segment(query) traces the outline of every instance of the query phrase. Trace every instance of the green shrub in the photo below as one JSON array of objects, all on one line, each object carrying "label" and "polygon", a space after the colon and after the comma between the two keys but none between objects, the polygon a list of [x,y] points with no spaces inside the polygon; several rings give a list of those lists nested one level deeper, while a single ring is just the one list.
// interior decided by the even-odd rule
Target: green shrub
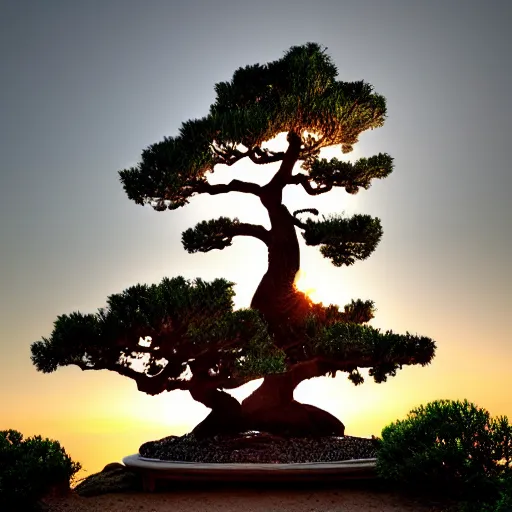
[{"label": "green shrub", "polygon": [[480,503],[480,511],[484,510],[484,504],[497,504],[502,500],[502,511],[506,510],[512,470],[512,428],[506,417],[491,418],[488,411],[466,401],[439,400],[412,410],[405,419],[394,422],[383,429],[377,457],[377,470],[380,477],[391,482],[408,487],[428,491],[430,495],[443,495],[465,500],[469,503]]},{"label": "green shrub", "polygon": [[23,440],[23,435],[15,430],[0,431],[0,510],[28,510],[36,505],[37,501],[55,486],[62,486],[69,487],[70,480],[81,468],[80,464],[72,461],[58,442],[36,436]]},{"label": "green shrub", "polygon": [[497,491],[497,495],[495,499],[476,499],[472,501],[465,501],[461,503],[455,508],[455,512],[512,512],[512,477],[509,473],[507,476],[499,478],[496,483]]}]

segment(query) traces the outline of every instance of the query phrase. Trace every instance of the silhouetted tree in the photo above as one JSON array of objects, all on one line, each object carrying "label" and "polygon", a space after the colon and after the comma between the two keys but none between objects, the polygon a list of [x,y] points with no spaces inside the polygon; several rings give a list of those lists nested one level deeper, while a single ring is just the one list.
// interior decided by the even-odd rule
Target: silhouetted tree
[{"label": "silhouetted tree", "polygon": [[[338,267],[368,258],[382,237],[381,220],[365,215],[323,217],[319,220],[300,220],[300,214],[319,215],[315,208],[289,212],[282,200],[285,186],[301,186],[308,195],[316,196],[342,186],[350,195],[369,188],[373,179],[387,177],[392,171],[393,159],[385,153],[351,162],[320,158],[320,149],[339,144],[343,153],[349,153],[363,131],[383,126],[386,113],[386,100],[363,81],[349,83],[338,81],[336,67],[320,45],[311,43],[289,49],[279,61],[237,69],[231,81],[216,84],[216,100],[205,118],[184,122],[177,137],[169,137],[145,149],[138,166],[119,172],[127,197],[141,205],[150,205],[159,212],[185,206],[194,195],[239,192],[256,196],[268,213],[271,229],[225,217],[201,222],[181,235],[184,248],[190,253],[228,248],[235,236],[257,237],[268,249],[268,268],[252,298],[251,308],[233,311],[233,284],[221,279],[208,283],[201,280],[189,281],[179,277],[150,286],[137,285],[109,298],[106,308],[89,315],[75,313],[58,317],[51,337],[32,344],[32,360],[39,371],[51,372],[62,366],[73,364],[84,370],[111,370],[135,380],[139,390],[152,394],[178,389],[188,390],[192,397],[213,410],[195,429],[197,436],[248,429],[299,435],[343,435],[344,425],[328,412],[293,400],[293,392],[300,381],[344,371],[355,385],[364,381],[358,369],[367,368],[377,383],[384,381],[404,365],[430,363],[436,344],[428,338],[384,332],[367,325],[375,309],[371,301],[354,300],[341,311],[336,305],[315,304],[293,284],[300,266],[298,229],[308,246],[319,246],[321,254]],[[219,164],[230,166],[246,158],[258,166],[278,162],[279,168],[265,186],[235,179],[225,184],[210,184],[206,176]],[[263,384],[241,404],[224,391],[264,376]],[[271,151],[264,144],[285,131],[288,145],[284,151]]]}]

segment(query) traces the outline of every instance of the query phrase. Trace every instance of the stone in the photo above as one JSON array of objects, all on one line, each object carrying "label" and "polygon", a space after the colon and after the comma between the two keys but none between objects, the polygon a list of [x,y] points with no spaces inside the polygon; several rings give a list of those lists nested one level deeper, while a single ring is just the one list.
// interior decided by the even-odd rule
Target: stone
[{"label": "stone", "polygon": [[83,480],[75,487],[75,491],[78,495],[86,497],[95,496],[108,493],[112,493],[128,491],[136,491],[142,489],[142,480],[139,474],[129,469],[121,463],[110,463],[105,466],[101,472],[90,475]]}]

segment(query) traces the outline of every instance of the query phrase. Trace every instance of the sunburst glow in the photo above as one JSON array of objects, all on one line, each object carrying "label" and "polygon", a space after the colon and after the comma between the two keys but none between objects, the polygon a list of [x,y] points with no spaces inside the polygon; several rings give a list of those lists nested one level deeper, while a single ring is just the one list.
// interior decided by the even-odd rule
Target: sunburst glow
[{"label": "sunburst glow", "polygon": [[320,302],[317,290],[314,279],[307,273],[301,269],[297,274],[295,280],[295,287],[300,291],[307,295],[313,302]]}]

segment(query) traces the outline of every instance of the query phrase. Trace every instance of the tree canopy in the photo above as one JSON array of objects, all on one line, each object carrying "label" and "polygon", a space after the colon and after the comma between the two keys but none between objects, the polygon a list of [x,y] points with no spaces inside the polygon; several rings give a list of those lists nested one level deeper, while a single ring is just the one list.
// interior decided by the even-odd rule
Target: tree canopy
[{"label": "tree canopy", "polygon": [[189,281],[180,277],[171,279],[166,278],[156,285],[137,285],[108,298],[106,307],[93,314],[74,313],[57,317],[52,336],[32,345],[32,359],[38,370],[48,373],[55,371],[58,366],[75,365],[84,370],[111,370],[136,380],[140,390],[153,395],[171,389],[188,389],[187,365],[191,364],[195,372],[208,374],[226,388],[237,387],[251,378],[259,377],[263,374],[284,370],[283,353],[274,347],[263,322],[255,310],[247,309],[233,311],[233,284],[223,279],[217,279],[210,283],[201,280]]},{"label": "tree canopy", "polygon": [[364,158],[352,164],[333,159],[329,161],[318,157],[321,148],[340,144],[344,153],[350,152],[361,132],[382,126],[386,115],[385,97],[373,92],[373,87],[363,81],[343,82],[336,80],[337,70],[331,59],[319,45],[310,43],[303,46],[292,47],[282,59],[262,65],[258,64],[238,69],[230,82],[222,82],[215,85],[216,99],[207,116],[182,123],[177,137],[167,137],[162,141],[152,145],[143,152],[141,161],[137,166],[120,172],[121,180],[128,197],[139,204],[151,204],[156,210],[175,209],[188,203],[190,197],[199,193],[217,194],[235,191],[257,194],[259,186],[235,180],[225,185],[210,185],[205,176],[218,164],[232,165],[245,157],[258,165],[284,161],[285,152],[274,152],[266,149],[264,143],[284,132],[301,138],[296,161],[302,162],[303,172],[288,176],[288,184],[299,184],[311,195],[327,192],[334,186],[342,186],[350,193],[370,186],[371,179],[386,177],[392,170],[392,159],[384,153],[368,159]]},{"label": "tree canopy", "polygon": [[[255,195],[269,214],[271,229],[225,217],[202,221],[182,234],[182,245],[190,254],[228,248],[236,236],[251,236],[261,241],[268,249],[268,268],[253,296],[250,309],[233,310],[233,283],[220,279],[209,282],[176,277],[151,286],[137,285],[108,298],[107,306],[94,314],[74,313],[58,317],[51,336],[32,344],[32,359],[37,368],[46,373],[65,365],[75,365],[84,370],[110,369],[135,380],[140,390],[152,394],[175,389],[189,390],[193,397],[214,409],[222,391],[266,375],[276,392],[286,384],[275,375],[286,376],[289,388],[288,401],[293,402],[293,388],[303,379],[345,371],[355,385],[364,381],[358,369],[367,368],[375,381],[382,382],[406,364],[428,364],[434,355],[435,344],[429,337],[381,331],[368,325],[374,314],[373,301],[354,300],[343,308],[313,303],[293,285],[301,263],[297,230],[308,246],[318,246],[321,254],[337,267],[369,258],[382,238],[381,220],[362,213],[348,218],[336,213],[318,218],[318,209],[306,208],[290,213],[282,201],[284,187],[299,185],[309,197],[324,194],[337,187],[352,195],[370,187],[372,180],[386,178],[393,170],[393,158],[384,153],[350,162],[334,158],[328,160],[319,156],[322,148],[339,145],[342,153],[349,153],[363,131],[383,126],[386,115],[386,100],[364,81],[344,82],[337,80],[337,69],[324,49],[314,42],[290,48],[281,59],[262,65],[256,64],[236,70],[231,81],[215,84],[216,99],[205,118],[183,122],[177,136],[167,137],[144,150],[137,166],[119,172],[126,195],[137,204],[151,206],[157,211],[173,210],[186,205],[197,193],[214,195],[238,192]],[[210,184],[208,177],[220,163],[230,166],[245,158],[257,165],[279,163],[279,167],[266,186],[236,179],[224,184]],[[272,152],[265,143],[282,133],[287,133],[287,149]],[[245,400],[253,410],[256,398]]]}]

